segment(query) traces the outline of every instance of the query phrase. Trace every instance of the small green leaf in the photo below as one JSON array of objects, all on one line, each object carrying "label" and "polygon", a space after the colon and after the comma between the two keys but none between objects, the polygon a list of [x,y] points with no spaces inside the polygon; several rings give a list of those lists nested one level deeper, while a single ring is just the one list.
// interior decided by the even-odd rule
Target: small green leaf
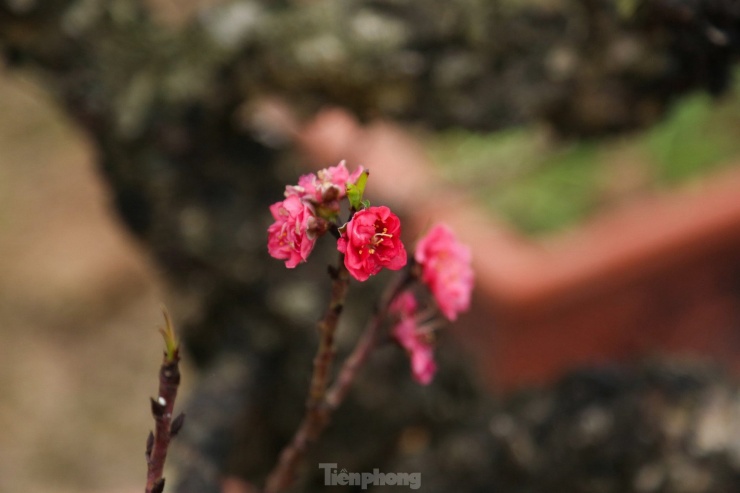
[{"label": "small green leaf", "polygon": [[169,314],[165,307],[162,305],[162,309],[165,321],[165,327],[158,330],[163,337],[165,342],[165,358],[167,362],[174,362],[178,359],[179,345],[177,341]]},{"label": "small green leaf", "polygon": [[347,197],[353,210],[359,210],[363,205],[363,196],[369,172],[366,169],[358,178],[355,184],[347,184],[346,189]]}]

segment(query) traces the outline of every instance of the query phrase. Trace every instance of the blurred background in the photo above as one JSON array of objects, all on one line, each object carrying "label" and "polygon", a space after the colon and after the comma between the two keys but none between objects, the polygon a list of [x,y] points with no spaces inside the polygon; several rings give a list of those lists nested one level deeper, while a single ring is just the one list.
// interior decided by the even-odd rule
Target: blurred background
[{"label": "blurred background", "polygon": [[[354,149],[356,137],[377,138],[365,125],[376,116],[399,116],[404,90],[384,94],[377,109],[362,99],[341,124],[352,130],[315,138],[316,144],[336,151],[304,151],[304,156],[323,157],[322,167],[349,155],[354,161],[399,177],[380,195],[399,202],[414,187],[412,168],[434,177],[423,185],[452,195],[444,216],[472,246],[479,278],[476,305],[458,328],[464,342],[475,354],[483,382],[493,393],[549,384],[570,370],[593,364],[621,363],[667,355],[691,361],[710,362],[736,372],[740,340],[740,191],[740,78],[729,71],[723,84],[683,89],[676,96],[631,116],[604,118],[615,109],[574,84],[572,99],[587,102],[537,114],[506,115],[489,127],[468,114],[449,117],[408,110],[417,119],[385,130],[399,147],[394,160],[390,146],[373,157]],[[161,341],[156,329],[163,322],[159,304],[170,298],[161,276],[162,251],[154,257],[129,231],[115,211],[114,196],[97,163],[101,145],[74,125],[33,71],[7,68],[0,72],[0,491],[94,492],[117,493],[140,490],[145,474],[144,443],[152,424],[147,400],[156,390]],[[180,29],[217,1],[150,0],[148,8],[167,29]],[[274,131],[277,139],[293,139],[312,112],[287,98],[288,114],[257,125],[251,116],[239,121],[253,131]],[[443,84],[474,75],[470,59],[452,54],[437,66]],[[572,53],[564,50],[551,55],[552,71],[569,73]],[[181,403],[187,400],[196,371],[186,363]],[[407,207],[403,211],[420,230],[430,218]],[[449,107],[475,109],[475,101],[451,95]],[[421,188],[419,203],[437,207],[444,194],[425,197]],[[351,88],[341,87],[338,105],[353,99]],[[594,100],[594,120],[577,113]],[[283,177],[302,169],[284,165],[275,172]],[[629,13],[637,2],[616,2]],[[250,110],[234,108],[234,122]],[[419,161],[398,164],[399,156],[410,156]],[[516,32],[525,45],[531,32]],[[546,15],[550,7],[531,2]],[[251,280],[248,270],[234,277]]]},{"label": "blurred background", "polygon": [[[110,193],[95,167],[95,155],[90,143],[62,113],[46,91],[31,74],[2,70],[0,76],[0,241],[0,413],[0,491],[93,492],[125,493],[141,490],[145,482],[144,448],[148,431],[154,427],[147,400],[157,392],[159,367],[163,346],[157,329],[164,324],[160,306],[166,299],[152,261],[121,224],[112,207]],[[151,8],[163,22],[174,25],[185,21],[199,7],[216,2],[164,0],[152,3]],[[182,401],[188,395],[188,364],[183,362]]]},{"label": "blurred background", "polygon": [[156,329],[164,323],[158,306],[164,301],[155,272],[142,251],[121,227],[110,207],[109,194],[94,167],[92,150],[84,138],[62,117],[42,89],[22,75],[3,73],[0,82],[0,197],[2,213],[0,239],[0,429],[0,491],[139,491],[146,475],[143,453],[146,436],[152,425],[147,399],[157,391],[157,375],[162,349],[161,339]]}]

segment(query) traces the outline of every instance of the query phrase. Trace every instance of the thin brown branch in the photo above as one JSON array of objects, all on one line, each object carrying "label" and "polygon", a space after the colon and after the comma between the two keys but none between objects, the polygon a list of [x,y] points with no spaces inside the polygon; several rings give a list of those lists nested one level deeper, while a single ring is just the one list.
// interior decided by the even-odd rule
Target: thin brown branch
[{"label": "thin brown branch", "polygon": [[165,338],[166,348],[159,374],[159,390],[157,399],[151,399],[151,409],[155,422],[155,431],[148,436],[146,453],[147,463],[147,474],[146,493],[161,493],[164,488],[165,478],[162,476],[170,442],[182,426],[184,419],[184,415],[180,415],[173,420],[173,411],[180,381],[179,360],[179,348],[175,340],[169,316],[165,310],[166,329],[160,331]]},{"label": "thin brown branch", "polygon": [[333,412],[339,407],[354,381],[358,371],[364,364],[377,342],[382,320],[384,319],[384,314],[377,313],[372,319],[364,331],[353,351],[344,362],[335,382],[326,392],[325,403],[323,410],[327,422]]},{"label": "thin brown branch", "polygon": [[387,287],[373,317],[366,327],[352,352],[344,362],[335,381],[326,393],[324,403],[324,411],[327,423],[330,416],[341,404],[355,379],[358,371],[364,364],[377,343],[382,322],[386,319],[389,306],[398,295],[413,279],[412,270],[407,269],[404,275],[396,276],[396,281]]},{"label": "thin brown branch", "polygon": [[344,256],[340,255],[337,268],[331,270],[332,281],[332,288],[329,306],[323,318],[318,325],[320,338],[318,350],[314,360],[314,364],[309,395],[306,405],[309,412],[320,405],[324,397],[330,376],[332,364],[335,356],[334,337],[339,318],[343,309],[349,284],[349,275],[344,263]]},{"label": "thin brown branch", "polygon": [[331,373],[332,364],[335,356],[334,337],[339,319],[343,309],[349,284],[349,275],[344,263],[344,256],[340,254],[337,267],[330,270],[332,278],[332,288],[329,306],[318,326],[320,336],[319,345],[314,361],[309,393],[306,404],[306,413],[292,440],[283,450],[275,467],[268,476],[265,487],[265,493],[276,493],[282,491],[293,483],[296,470],[310,444],[316,440],[325,427],[328,417],[322,406]]},{"label": "thin brown branch", "polygon": [[[365,329],[355,348],[345,361],[334,384],[327,390],[327,384],[330,373],[329,368],[334,356],[333,335],[342,308],[336,309],[335,302],[341,298],[343,304],[348,284],[347,273],[342,260],[342,267],[334,279],[331,304],[326,316],[319,325],[322,331],[322,341],[315,360],[307,411],[292,441],[282,452],[277,465],[268,477],[264,493],[278,493],[289,487],[293,483],[296,469],[303,457],[308,446],[316,440],[326,427],[332,414],[341,403],[346,395],[358,372],[375,346],[382,322],[386,317],[389,305],[413,277],[408,271],[387,288],[375,314]],[[330,336],[325,334],[327,326],[332,330]],[[341,275],[345,278],[342,286]]]}]

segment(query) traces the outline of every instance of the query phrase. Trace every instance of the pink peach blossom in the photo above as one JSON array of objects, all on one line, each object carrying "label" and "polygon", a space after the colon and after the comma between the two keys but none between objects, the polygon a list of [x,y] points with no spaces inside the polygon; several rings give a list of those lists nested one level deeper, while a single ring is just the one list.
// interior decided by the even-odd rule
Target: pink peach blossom
[{"label": "pink peach blossom", "polygon": [[317,235],[318,222],[311,206],[307,204],[297,196],[289,196],[284,201],[275,203],[269,207],[275,221],[268,229],[268,251],[271,256],[278,259],[285,260],[286,268],[295,268],[300,262],[305,262],[314,247]]},{"label": "pink peach blossom", "polygon": [[364,170],[362,166],[359,167],[351,174],[346,167],[345,161],[341,161],[338,165],[320,170],[315,174],[307,174],[300,177],[297,185],[286,186],[285,197],[296,195],[302,199],[310,201],[316,204],[327,204],[338,200],[346,196],[346,185],[355,183]]},{"label": "pink peach blossom", "polygon": [[389,312],[397,317],[398,321],[391,332],[393,336],[406,351],[410,359],[412,374],[417,382],[426,386],[431,382],[436,371],[436,364],[433,353],[433,347],[430,337],[422,332],[418,326],[415,318],[416,314],[417,304],[413,294],[407,291],[399,295],[390,306]]},{"label": "pink peach blossom", "polygon": [[454,321],[459,313],[469,308],[474,277],[471,265],[471,254],[469,248],[459,242],[452,231],[446,225],[437,224],[418,242],[415,254],[415,260],[422,266],[422,280],[429,288],[440,310],[449,321]]},{"label": "pink peach blossom", "polygon": [[300,177],[297,185],[287,185],[284,194],[286,198],[293,196],[296,196],[305,201],[316,203],[320,203],[322,200],[322,195],[320,189],[320,185],[316,174],[311,173],[305,174]]},{"label": "pink peach blossom", "polygon": [[338,251],[345,254],[344,263],[351,275],[360,281],[365,281],[372,275],[377,274],[383,267],[393,270],[398,270],[405,266],[407,261],[407,254],[400,237],[401,230],[399,218],[384,206],[378,206],[361,210],[355,213],[352,218],[341,230],[342,232],[337,244]]},{"label": "pink peach blossom", "polygon": [[346,167],[345,161],[341,161],[337,166],[327,168],[317,172],[319,182],[324,190],[324,194],[327,194],[330,188],[335,188],[338,194],[338,198],[343,198],[346,194],[346,185],[355,183],[364,170],[363,166],[359,166],[351,175]]}]

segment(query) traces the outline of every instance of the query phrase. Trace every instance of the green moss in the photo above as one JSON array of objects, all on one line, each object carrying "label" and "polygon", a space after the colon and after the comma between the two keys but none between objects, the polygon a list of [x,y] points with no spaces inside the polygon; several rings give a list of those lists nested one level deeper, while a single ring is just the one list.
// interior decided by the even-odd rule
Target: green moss
[{"label": "green moss", "polygon": [[458,130],[435,137],[427,147],[447,180],[470,191],[487,207],[505,218],[523,232],[536,235],[556,230],[585,217],[598,201],[597,192],[602,173],[599,145],[591,143],[577,143],[554,147],[546,143],[540,134],[534,130],[516,129],[489,135],[477,135]]},{"label": "green moss", "polygon": [[598,150],[596,146],[586,144],[573,146],[544,156],[540,162],[537,170],[518,180],[512,180],[508,186],[504,187],[497,193],[486,193],[483,189],[478,193],[488,207],[502,215],[517,226],[523,232],[529,234],[538,234],[556,230],[562,226],[582,219],[593,207],[596,199],[595,192],[600,169],[593,164],[598,161]]},{"label": "green moss", "polygon": [[740,94],[717,100],[701,95],[687,97],[675,106],[663,122],[647,130],[630,136],[593,141],[578,141],[567,144],[548,142],[541,132],[533,128],[521,128],[485,135],[456,130],[425,137],[427,149],[446,179],[475,195],[483,205],[525,234],[538,236],[567,228],[620,201],[634,197],[635,193],[674,187],[703,176],[727,165],[740,162]]},{"label": "green moss", "polygon": [[440,163],[440,169],[445,177],[453,183],[472,186],[482,181],[488,186],[497,184],[511,177],[517,177],[537,160],[540,154],[531,131],[519,129],[511,129],[492,134],[476,134],[463,130],[454,130],[436,135],[428,140],[428,148],[436,163]]},{"label": "green moss", "polygon": [[740,155],[740,132],[738,128],[740,121],[737,113],[740,109],[740,97],[728,98],[723,101],[715,102],[705,95],[696,95],[686,99],[674,108],[669,117],[662,123],[647,133],[643,140],[652,158],[650,163],[655,170],[659,185],[673,185],[705,174],[723,165],[734,156]]}]

